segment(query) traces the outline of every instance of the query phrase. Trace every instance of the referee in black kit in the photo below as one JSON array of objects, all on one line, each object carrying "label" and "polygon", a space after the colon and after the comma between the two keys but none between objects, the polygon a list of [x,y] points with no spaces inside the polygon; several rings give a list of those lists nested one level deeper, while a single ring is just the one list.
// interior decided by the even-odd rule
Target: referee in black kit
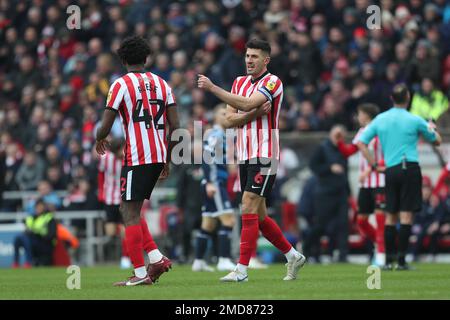
[{"label": "referee in black kit", "polygon": [[[385,270],[393,270],[396,256],[399,260],[395,270],[408,270],[409,268],[405,261],[413,219],[413,212],[420,211],[422,204],[422,178],[421,171],[418,161],[418,155],[417,146],[420,136],[438,146],[441,142],[441,137],[437,132],[433,123],[428,123],[420,117],[413,115],[407,111],[410,99],[410,94],[405,84],[398,84],[393,89],[391,97],[394,104],[391,109],[378,115],[370,124],[359,139],[358,145],[364,156],[372,166],[372,170],[385,171],[386,181],[386,213],[385,237],[386,259]],[[379,136],[385,160],[386,168],[377,167],[377,163],[369,152],[367,145],[375,136]],[[397,226],[398,218],[400,218],[400,227],[398,233],[398,256],[396,251]]]}]

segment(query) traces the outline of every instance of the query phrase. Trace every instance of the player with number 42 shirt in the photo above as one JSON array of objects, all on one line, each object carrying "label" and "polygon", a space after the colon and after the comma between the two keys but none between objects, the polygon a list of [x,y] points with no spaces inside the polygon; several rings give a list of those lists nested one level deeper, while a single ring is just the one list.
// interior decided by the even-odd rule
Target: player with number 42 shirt
[{"label": "player with number 42 shirt", "polygon": [[[120,210],[125,226],[125,240],[129,255],[134,267],[134,275],[127,280],[114,284],[122,286],[148,285],[156,281],[162,274],[170,269],[171,263],[159,250],[150,233],[145,218],[140,216],[143,200],[149,199],[158,179],[164,178],[168,176],[171,153],[174,143],[167,140],[174,130],[179,129],[179,123],[175,100],[168,84],[158,76],[144,70],[147,57],[150,53],[150,48],[145,39],[136,36],[125,39],[121,44],[117,53],[123,64],[127,68],[127,73],[113,82],[108,95],[101,125],[96,133],[96,151],[103,156],[109,144],[107,138],[118,112],[126,139],[120,182],[121,190],[121,199]],[[142,253],[145,249],[151,262],[146,269]]]}]

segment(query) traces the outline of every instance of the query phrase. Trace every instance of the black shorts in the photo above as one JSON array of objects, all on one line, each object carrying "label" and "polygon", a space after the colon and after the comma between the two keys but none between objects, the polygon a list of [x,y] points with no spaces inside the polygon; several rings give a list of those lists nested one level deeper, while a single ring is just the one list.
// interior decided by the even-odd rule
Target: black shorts
[{"label": "black shorts", "polygon": [[123,166],[121,172],[121,196],[123,201],[142,201],[145,199],[149,199],[154,187],[156,184],[163,169],[164,165],[163,163],[156,163],[154,164],[150,164],[135,166]]},{"label": "black shorts", "polygon": [[401,164],[393,167],[387,168],[385,173],[386,181],[386,211],[389,213],[397,213],[400,211],[409,211],[411,212],[420,211],[422,206],[422,176],[420,166],[414,162],[406,162],[406,168],[402,168]]},{"label": "black shorts", "polygon": [[104,207],[106,214],[106,222],[111,223],[121,224],[123,223],[121,214],[119,209],[120,205],[106,205],[106,203]]},{"label": "black shorts", "polygon": [[377,210],[385,210],[386,205],[385,196],[385,188],[360,188],[358,196],[358,206],[359,210],[358,210],[360,214],[370,214]]},{"label": "black shorts", "polygon": [[266,198],[270,195],[274,183],[276,178],[277,167],[275,162],[271,168],[270,159],[264,158],[257,158],[244,161],[239,164],[239,170],[241,189],[243,193],[245,191],[254,193]]}]

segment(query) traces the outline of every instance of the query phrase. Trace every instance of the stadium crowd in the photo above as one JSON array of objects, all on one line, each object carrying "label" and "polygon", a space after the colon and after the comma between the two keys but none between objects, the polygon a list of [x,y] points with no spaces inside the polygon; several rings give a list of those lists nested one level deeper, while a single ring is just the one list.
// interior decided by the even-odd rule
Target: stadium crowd
[{"label": "stadium crowd", "polygon": [[[243,0],[169,1],[150,0],[98,1],[80,0],[81,24],[79,30],[69,30],[66,25],[68,0],[48,1],[44,0],[18,1],[0,0],[0,178],[0,193],[5,190],[34,190],[56,209],[94,209],[99,207],[96,195],[97,162],[93,151],[95,127],[103,110],[109,85],[124,72],[114,52],[126,36],[136,34],[147,38],[153,51],[146,67],[169,82],[176,96],[182,127],[192,127],[194,121],[211,122],[212,110],[219,101],[196,87],[197,73],[205,74],[222,87],[230,88],[235,77],[245,73],[244,62],[245,43],[250,37],[266,38],[273,49],[269,70],[281,78],[285,89],[284,103],[280,116],[280,129],[285,132],[327,131],[336,124],[344,124],[350,131],[358,128],[354,119],[357,106],[364,102],[376,103],[383,111],[391,106],[389,95],[395,83],[407,82],[414,93],[410,111],[425,118],[432,118],[449,128],[448,98],[450,93],[450,4],[445,0],[378,1],[364,0],[269,0],[257,1]],[[371,3],[381,6],[381,29],[368,30],[366,9]],[[0,211],[16,211],[21,203],[2,201]],[[69,194],[62,199],[55,195],[54,190],[67,190]],[[120,126],[116,126],[115,132],[120,132]]]}]

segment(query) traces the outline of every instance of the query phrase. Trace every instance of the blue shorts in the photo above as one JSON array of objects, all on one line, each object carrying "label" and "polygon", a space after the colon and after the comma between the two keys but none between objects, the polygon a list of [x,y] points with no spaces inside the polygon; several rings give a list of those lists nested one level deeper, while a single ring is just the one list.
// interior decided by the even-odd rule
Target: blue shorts
[{"label": "blue shorts", "polygon": [[229,198],[225,183],[223,182],[216,182],[216,187],[217,191],[212,198],[209,198],[206,193],[206,183],[202,183],[202,196],[203,200],[202,211],[202,216],[211,217],[215,218],[223,214],[228,214],[233,213],[233,209]]}]

